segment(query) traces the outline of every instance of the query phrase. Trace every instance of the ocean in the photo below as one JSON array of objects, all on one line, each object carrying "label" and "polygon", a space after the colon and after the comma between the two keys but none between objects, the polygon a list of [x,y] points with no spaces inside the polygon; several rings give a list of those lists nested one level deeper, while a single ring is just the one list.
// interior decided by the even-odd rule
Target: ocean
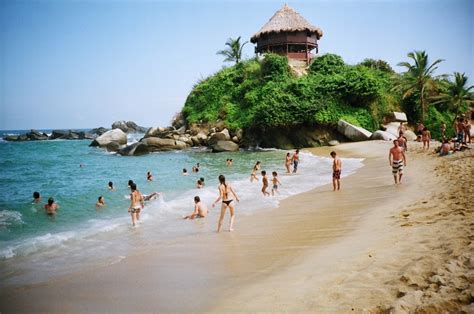
[{"label": "ocean", "polygon": [[[320,157],[304,152],[300,153],[299,173],[290,175],[285,174],[284,160],[287,151],[271,149],[260,149],[227,153],[214,153],[202,148],[179,151],[154,153],[137,157],[124,157],[96,148],[89,147],[90,140],[12,142],[0,141],[0,285],[32,284],[42,282],[50,278],[82,269],[115,263],[139,249],[145,250],[160,242],[172,241],[177,238],[215,230],[215,226],[206,225],[204,231],[195,224],[182,221],[183,215],[193,212],[193,197],[198,195],[211,210],[209,216],[217,216],[219,208],[211,209],[211,204],[217,198],[218,176],[223,173],[241,199],[236,208],[236,215],[249,215],[264,210],[276,210],[281,200],[331,182],[331,157]],[[144,195],[160,191],[161,197],[146,203],[139,226],[132,229],[130,216],[127,212],[129,204],[129,189],[127,185],[129,179],[133,180]],[[250,182],[249,177],[253,166],[258,159],[271,178],[271,171],[277,171],[282,184],[276,197],[263,197],[260,191],[262,182]],[[362,159],[343,159],[343,176],[349,175],[362,166]],[[49,197],[53,197],[60,207],[55,216],[47,216],[43,208]],[[40,204],[32,204],[32,193],[37,190],[43,198]],[[104,196],[107,205],[97,210],[95,204],[99,196]],[[128,139],[129,143],[139,140],[144,134],[130,134]],[[196,181],[202,176],[205,180],[205,188],[196,189]],[[192,173],[191,167],[200,162],[200,173]],[[0,135],[25,133],[23,131],[0,131]],[[154,181],[146,181],[147,170],[153,173]],[[109,181],[114,182],[115,190],[111,191],[106,187]],[[226,166],[226,158],[233,158],[233,167]],[[189,176],[182,176],[182,168],[188,169]],[[235,226],[238,231],[238,217]],[[41,130],[48,133],[52,130]]]}]

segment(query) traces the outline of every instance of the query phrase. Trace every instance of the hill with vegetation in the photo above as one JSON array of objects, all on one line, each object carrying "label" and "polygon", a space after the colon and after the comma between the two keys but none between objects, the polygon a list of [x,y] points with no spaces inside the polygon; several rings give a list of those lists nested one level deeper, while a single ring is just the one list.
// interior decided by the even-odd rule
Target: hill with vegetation
[{"label": "hill with vegetation", "polygon": [[[198,82],[186,99],[182,114],[188,125],[213,125],[219,122],[231,130],[242,129],[248,134],[271,135],[277,130],[290,133],[302,128],[334,129],[339,118],[372,131],[377,130],[388,112],[395,111],[402,111],[406,112],[410,122],[424,121],[435,136],[439,136],[439,125],[443,121],[449,126],[457,115],[468,110],[472,103],[473,96],[466,84],[467,78],[462,74],[456,73],[454,81],[447,80],[447,76],[434,77],[433,73],[441,59],[429,65],[427,55],[423,52],[415,52],[407,55],[414,60],[414,65],[406,62],[398,64],[406,67],[407,71],[402,74],[395,73],[386,61],[367,59],[356,65],[347,65],[339,55],[327,54],[314,59],[308,70],[308,75],[297,77],[291,70],[287,58],[273,54],[268,54],[262,59],[255,58],[238,62],[233,66],[225,67],[213,75]],[[463,100],[454,98],[456,83],[465,93]]]}]

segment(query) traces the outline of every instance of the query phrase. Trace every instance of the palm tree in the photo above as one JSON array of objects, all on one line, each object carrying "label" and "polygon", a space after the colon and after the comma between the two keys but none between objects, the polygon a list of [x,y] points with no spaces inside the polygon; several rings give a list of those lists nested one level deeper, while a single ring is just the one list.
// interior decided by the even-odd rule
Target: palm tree
[{"label": "palm tree", "polygon": [[436,82],[432,76],[434,72],[437,68],[437,64],[441,63],[444,59],[437,59],[430,65],[428,60],[428,56],[425,51],[415,51],[407,54],[409,58],[413,59],[414,63],[413,65],[408,62],[401,62],[396,65],[407,68],[407,70],[403,75],[399,83],[396,87],[397,88],[401,89],[404,99],[408,98],[415,94],[419,96],[419,104],[421,111],[421,117],[423,122],[428,108],[427,96],[428,92],[436,88]]},{"label": "palm tree", "polygon": [[444,103],[448,104],[450,108],[455,114],[454,122],[456,120],[460,112],[465,111],[469,108],[469,109],[473,110],[474,104],[474,94],[470,89],[474,89],[474,85],[467,86],[468,77],[464,73],[454,72],[454,81],[448,81],[446,91],[437,96],[431,98],[436,101],[432,104],[437,104]]},{"label": "palm tree", "polygon": [[241,36],[239,36],[239,37],[235,39],[231,38],[228,39],[225,45],[229,47],[225,49],[219,51],[216,53],[222,55],[225,57],[224,62],[231,62],[235,61],[236,65],[237,64],[241,61],[242,57],[242,50],[244,46],[244,45],[248,43],[248,41],[245,42],[241,44],[240,42]]}]

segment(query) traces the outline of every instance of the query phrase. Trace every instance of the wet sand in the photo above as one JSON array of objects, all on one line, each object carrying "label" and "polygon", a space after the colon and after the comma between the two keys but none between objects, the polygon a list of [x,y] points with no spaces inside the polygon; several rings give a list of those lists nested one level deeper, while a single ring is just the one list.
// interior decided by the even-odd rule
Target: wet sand
[{"label": "wet sand", "polygon": [[41,284],[0,290],[0,312],[34,311],[61,312],[123,311],[221,312],[242,311],[382,312],[389,309],[405,312],[414,310],[439,311],[472,310],[473,290],[474,245],[472,195],[473,154],[469,151],[442,158],[423,152],[417,143],[411,145],[403,185],[394,186],[388,159],[389,143],[376,141],[341,145],[334,148],[311,149],[313,153],[328,156],[330,150],[335,149],[341,157],[365,157],[364,166],[353,175],[342,179],[342,190],[334,193],[330,185],[287,199],[276,209],[244,217],[237,214],[234,232],[213,233],[218,210],[213,210],[207,222],[196,222],[196,234],[142,249],[118,263],[57,278]]}]

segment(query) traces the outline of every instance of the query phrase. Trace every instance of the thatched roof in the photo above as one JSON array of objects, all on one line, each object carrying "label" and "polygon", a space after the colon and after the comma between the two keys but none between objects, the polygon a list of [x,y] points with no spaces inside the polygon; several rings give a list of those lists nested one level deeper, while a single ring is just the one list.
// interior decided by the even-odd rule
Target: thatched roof
[{"label": "thatched roof", "polygon": [[323,36],[322,30],[312,25],[304,18],[297,12],[285,4],[282,9],[276,12],[264,26],[255,34],[251,38],[251,43],[256,43],[259,37],[265,34],[271,33],[305,31],[316,34],[318,39]]}]

